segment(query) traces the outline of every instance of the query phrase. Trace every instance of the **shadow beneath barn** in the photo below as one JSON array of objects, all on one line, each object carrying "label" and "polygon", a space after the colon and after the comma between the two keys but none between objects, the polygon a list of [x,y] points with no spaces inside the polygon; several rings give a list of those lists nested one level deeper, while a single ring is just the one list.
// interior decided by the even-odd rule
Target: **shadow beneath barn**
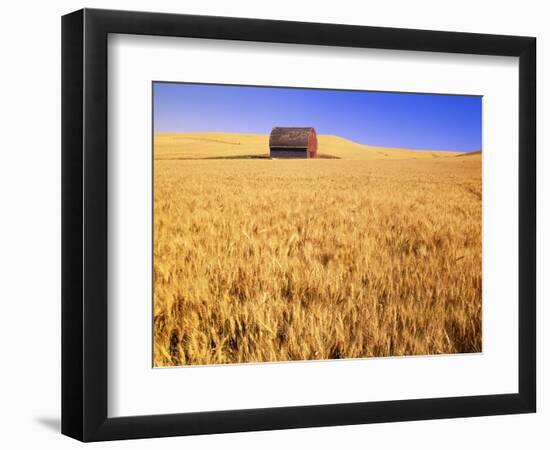
[{"label": "shadow beneath barn", "polygon": [[200,158],[203,159],[211,160],[230,159],[270,159],[270,155],[235,155],[231,156],[219,156]]},{"label": "shadow beneath barn", "polygon": [[[155,161],[182,160],[189,161],[212,160],[260,160],[283,159],[308,159],[306,158],[301,158],[281,157],[273,158],[268,155],[234,155],[230,156],[216,156],[196,158],[192,157],[189,158],[185,157],[180,157],[160,158]],[[315,159],[342,159],[342,158],[328,154],[323,154],[319,153]]]}]

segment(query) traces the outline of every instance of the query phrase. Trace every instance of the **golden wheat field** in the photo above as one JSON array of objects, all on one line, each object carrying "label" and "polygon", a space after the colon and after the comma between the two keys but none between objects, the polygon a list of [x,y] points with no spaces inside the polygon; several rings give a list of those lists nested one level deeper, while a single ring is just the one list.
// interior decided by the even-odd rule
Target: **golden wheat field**
[{"label": "golden wheat field", "polygon": [[481,156],[367,147],[333,136],[320,136],[320,153],[338,159],[274,160],[259,158],[267,154],[267,136],[210,134],[155,135],[154,192],[154,366],[238,363],[477,352],[482,351]]}]

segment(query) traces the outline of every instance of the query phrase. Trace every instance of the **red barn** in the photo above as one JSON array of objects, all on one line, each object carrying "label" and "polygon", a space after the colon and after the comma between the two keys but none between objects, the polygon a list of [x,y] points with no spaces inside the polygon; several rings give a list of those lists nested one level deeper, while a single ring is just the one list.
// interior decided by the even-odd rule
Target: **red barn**
[{"label": "red barn", "polygon": [[317,158],[317,138],[315,129],[311,127],[276,127],[272,129],[269,142],[271,158]]}]

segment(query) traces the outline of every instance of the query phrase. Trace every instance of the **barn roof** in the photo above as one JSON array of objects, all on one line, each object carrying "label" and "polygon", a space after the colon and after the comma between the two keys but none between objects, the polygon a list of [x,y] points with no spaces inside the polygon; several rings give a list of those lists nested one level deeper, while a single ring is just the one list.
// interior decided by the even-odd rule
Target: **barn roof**
[{"label": "barn roof", "polygon": [[272,129],[269,142],[270,147],[308,147],[309,138],[310,132],[316,133],[313,127],[276,127]]}]

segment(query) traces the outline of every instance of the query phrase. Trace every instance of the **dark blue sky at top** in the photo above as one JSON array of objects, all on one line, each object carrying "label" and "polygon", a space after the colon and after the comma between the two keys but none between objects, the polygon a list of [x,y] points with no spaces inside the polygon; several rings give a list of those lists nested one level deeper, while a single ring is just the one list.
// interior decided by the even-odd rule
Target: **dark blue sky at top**
[{"label": "dark blue sky at top", "polygon": [[269,134],[273,126],[313,126],[319,134],[332,134],[363,144],[378,146],[418,149],[467,151],[480,150],[482,145],[482,98],[478,96],[445,95],[306,89],[278,88],[155,82],[153,88],[154,112],[154,132],[220,132]]}]

